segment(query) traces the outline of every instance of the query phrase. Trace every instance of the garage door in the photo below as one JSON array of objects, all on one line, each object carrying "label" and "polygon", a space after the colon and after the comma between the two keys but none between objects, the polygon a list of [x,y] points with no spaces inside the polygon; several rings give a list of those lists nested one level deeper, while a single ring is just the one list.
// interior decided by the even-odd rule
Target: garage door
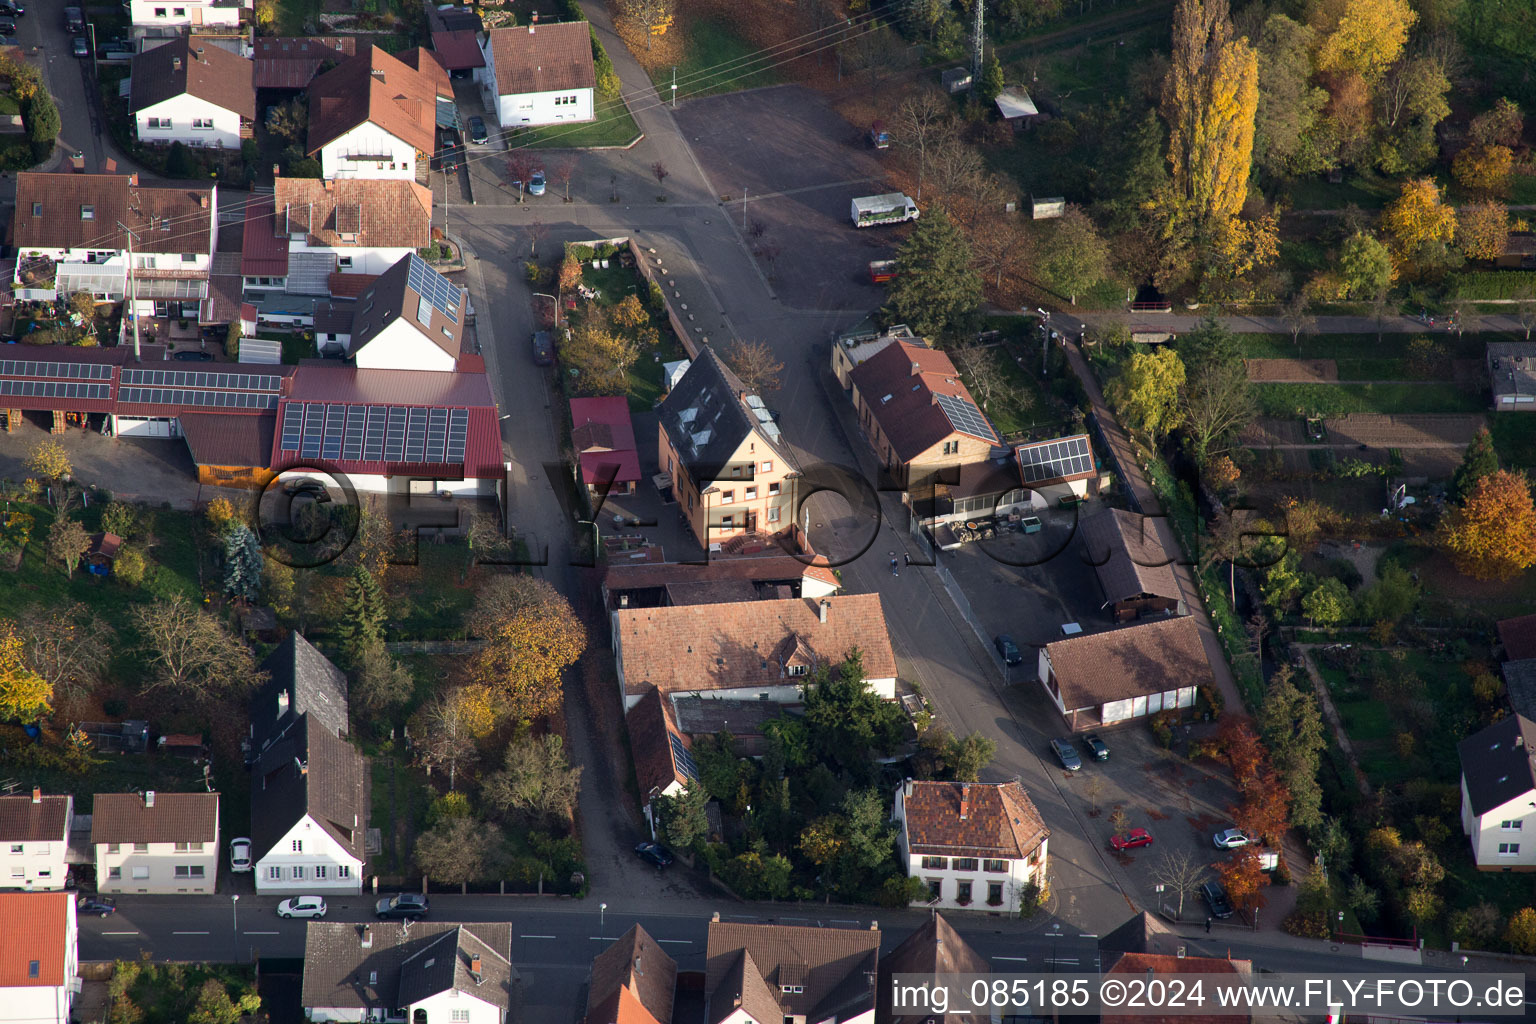
[{"label": "garage door", "polygon": [[118,417],[116,425],[117,436],[152,437],[172,438],[171,420],[164,418],[140,418]]}]

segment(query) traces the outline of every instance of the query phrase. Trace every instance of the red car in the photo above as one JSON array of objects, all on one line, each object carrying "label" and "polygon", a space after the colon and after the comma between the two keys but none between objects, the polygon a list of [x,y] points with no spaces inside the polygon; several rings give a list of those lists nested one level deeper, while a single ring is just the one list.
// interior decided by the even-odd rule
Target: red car
[{"label": "red car", "polygon": [[1113,836],[1110,840],[1110,845],[1113,850],[1118,851],[1151,845],[1154,840],[1150,833],[1145,828],[1134,828],[1124,835]]}]

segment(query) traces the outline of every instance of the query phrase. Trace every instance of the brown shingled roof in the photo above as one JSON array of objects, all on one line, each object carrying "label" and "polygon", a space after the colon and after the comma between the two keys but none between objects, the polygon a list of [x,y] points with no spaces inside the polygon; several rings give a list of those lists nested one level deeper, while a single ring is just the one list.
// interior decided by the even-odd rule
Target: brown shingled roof
[{"label": "brown shingled roof", "polygon": [[[822,665],[839,665],[855,647],[861,650],[867,679],[895,678],[897,667],[878,593],[802,599],[618,610],[615,620],[627,693],[638,696],[654,685],[665,691],[714,689],[789,684],[808,677],[786,675],[785,664],[806,664],[811,675]],[[820,602],[829,602],[827,622],[820,622]]]},{"label": "brown shingled roof", "polygon": [[837,585],[836,578],[827,567],[811,565],[792,555],[776,551],[771,554],[727,558],[711,557],[707,563],[628,563],[610,562],[604,580],[604,585],[610,592],[659,587],[676,584],[733,580],[759,581],[792,580],[807,576]]},{"label": "brown shingled roof", "polygon": [[[993,784],[926,781],[910,781],[904,801],[908,852],[912,855],[1006,859],[1016,860],[1026,858],[1050,835],[1041,816],[1019,782]],[[967,812],[963,819],[960,815],[962,793],[966,794]]]},{"label": "brown shingled roof", "polygon": [[488,43],[495,72],[497,93],[502,96],[596,87],[589,24],[583,21],[490,29]]},{"label": "brown shingled roof", "polygon": [[69,825],[71,798],[66,795],[44,795],[38,803],[33,803],[31,794],[0,796],[0,842],[28,842],[61,841],[65,839]]},{"label": "brown shingled roof", "polygon": [[[17,203],[11,225],[11,242],[19,247],[126,249],[128,241],[121,224],[136,232],[135,250],[143,252],[209,253],[214,243],[213,191],[205,188],[139,186],[137,175],[84,174],[37,172],[17,173]],[[171,230],[161,230],[168,221]]]},{"label": "brown shingled roof", "polygon": [[623,1003],[618,1004],[620,1011],[617,1016],[593,1013],[622,989],[634,994],[646,1013],[658,1024],[671,1024],[677,972],[677,964],[638,923],[593,960],[589,989],[586,1024],[626,1024]]},{"label": "brown shingled roof", "polygon": [[1187,687],[1214,684],[1214,675],[1193,617],[1181,616],[1142,622],[1093,634],[1073,637],[1048,644],[1045,648],[1061,695],[1063,707],[1069,711],[1093,707],[1109,702]]},{"label": "brown shingled roof", "polygon": [[[962,433],[997,445],[999,439],[974,401],[949,357],[938,350],[897,340],[854,369],[850,376],[864,403],[903,464],[957,433]],[[974,412],[986,430],[972,429],[969,424],[953,422],[935,396],[949,396]]]},{"label": "brown shingled roof", "polygon": [[252,61],[216,45],[184,36],[176,40],[140,53],[133,58],[131,66],[130,111],[136,112],[181,95],[190,95],[236,113],[247,119],[255,119],[256,106]]},{"label": "brown shingled roof", "polygon": [[356,178],[327,181],[311,178],[278,177],[274,184],[274,200],[280,232],[285,226],[288,233],[304,232],[310,247],[334,247],[353,246],[420,249],[431,243],[432,192],[415,181],[399,179],[374,179]]},{"label": "brown shingled roof", "polygon": [[432,77],[416,70],[375,46],[339,65],[310,83],[308,155],[316,154],[323,146],[368,121],[422,152],[433,153],[437,91]]},{"label": "brown shingled roof", "polygon": [[96,794],[93,807],[91,844],[116,843],[214,842],[217,838],[219,797],[218,793],[183,793],[157,792],[154,797],[154,807],[146,806],[146,796],[137,793],[123,794]]},{"label": "brown shingled roof", "polygon": [[644,800],[648,803],[651,792],[663,790],[675,783],[686,784],[691,780],[678,763],[676,748],[689,749],[691,742],[676,730],[669,703],[656,687],[652,686],[635,706],[625,716],[637,784]]},{"label": "brown shingled roof", "polygon": [[[881,958],[879,968],[881,982],[877,989],[876,1024],[892,1024],[899,1018],[893,1013],[891,976],[897,974],[991,974],[990,962],[978,954],[954,929],[942,914],[934,913],[931,918],[908,936],[901,944]],[[952,1006],[947,1015],[923,1015],[928,1024],[990,1024],[990,1015],[983,1013],[965,1013]]]},{"label": "brown shingled roof", "polygon": [[[783,1017],[804,1015],[808,1021],[842,1020],[874,1009],[880,930],[723,922],[711,921],[707,941],[705,990],[710,1000],[706,1020],[716,1023],[731,1011],[734,998],[760,1024],[780,1024]],[[804,991],[796,993],[783,992],[784,985],[800,986]]]},{"label": "brown shingled roof", "polygon": [[1081,529],[1087,559],[1094,567],[1107,600],[1116,602],[1146,595],[1178,600],[1181,596],[1172,566],[1173,557],[1162,543],[1156,521],[1125,510],[1107,508],[1082,520]]},{"label": "brown shingled roof", "polygon": [[302,89],[308,86],[326,61],[340,61],[355,55],[357,39],[351,36],[297,37],[258,37],[254,41],[254,84],[257,88]]}]

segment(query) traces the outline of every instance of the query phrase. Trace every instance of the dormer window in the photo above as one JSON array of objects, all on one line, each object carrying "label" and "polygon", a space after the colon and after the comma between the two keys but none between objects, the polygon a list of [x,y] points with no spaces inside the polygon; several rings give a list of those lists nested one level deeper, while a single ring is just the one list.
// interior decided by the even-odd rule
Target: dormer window
[{"label": "dormer window", "polygon": [[94,206],[89,204],[82,204],[80,208],[80,219],[84,221],[94,220]]},{"label": "dormer window", "polygon": [[792,677],[800,677],[808,675],[809,666],[804,664],[792,664],[787,667],[787,674]]},{"label": "dormer window", "polygon": [[803,985],[781,985],[781,992],[784,994],[803,994],[804,990]]},{"label": "dormer window", "polygon": [[34,202],[32,205],[32,216],[41,218],[43,209],[43,204],[39,202]]}]

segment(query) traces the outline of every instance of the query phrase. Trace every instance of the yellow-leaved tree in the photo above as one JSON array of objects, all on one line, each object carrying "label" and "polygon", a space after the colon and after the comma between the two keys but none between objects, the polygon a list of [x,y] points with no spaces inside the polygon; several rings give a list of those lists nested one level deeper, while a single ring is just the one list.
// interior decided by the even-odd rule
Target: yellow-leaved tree
[{"label": "yellow-leaved tree", "polygon": [[25,641],[18,634],[14,624],[8,620],[0,620],[0,721],[18,721],[29,723],[46,714],[51,710],[53,688],[43,677],[29,668],[25,660]]},{"label": "yellow-leaved tree", "polygon": [[1342,74],[1355,73],[1370,81],[1376,80],[1397,60],[1418,17],[1406,0],[1323,0],[1315,6],[1311,19],[1322,40],[1316,59],[1318,71]]},{"label": "yellow-leaved tree", "polygon": [[1256,50],[1243,38],[1234,39],[1228,0],[1180,0],[1174,14],[1172,59],[1163,84],[1161,111],[1170,128],[1171,185],[1176,209],[1169,211],[1175,219],[1186,220],[1197,235],[1205,234],[1238,214],[1246,198],[1250,173],[1258,94]]},{"label": "yellow-leaved tree", "polygon": [[580,658],[586,646],[586,629],[562,596],[545,594],[538,603],[521,606],[486,630],[485,645],[476,657],[473,668],[476,682],[487,688],[499,714],[527,721],[553,712],[561,706],[561,673]]},{"label": "yellow-leaved tree", "polygon": [[1524,475],[1500,469],[1480,479],[1462,505],[1450,513],[1444,533],[1444,543],[1459,570],[1479,580],[1507,580],[1536,564],[1536,507],[1533,503],[1529,483]]},{"label": "yellow-leaved tree", "polygon": [[1148,434],[1154,441],[1178,427],[1183,420],[1179,402],[1179,393],[1186,380],[1185,368],[1178,354],[1171,347],[1159,346],[1153,354],[1134,353],[1124,371],[1110,385],[1111,399],[1130,424]]},{"label": "yellow-leaved tree", "polygon": [[1456,233],[1456,210],[1444,203],[1439,187],[1432,178],[1424,177],[1405,182],[1402,186],[1400,196],[1384,210],[1382,223],[1389,237],[1393,257],[1400,261],[1420,262],[1433,250],[1449,245]]},{"label": "yellow-leaved tree", "polygon": [[1460,209],[1456,233],[1456,244],[1469,259],[1493,260],[1502,255],[1508,243],[1510,231],[1510,219],[1507,209],[1495,200],[1465,205]]}]

